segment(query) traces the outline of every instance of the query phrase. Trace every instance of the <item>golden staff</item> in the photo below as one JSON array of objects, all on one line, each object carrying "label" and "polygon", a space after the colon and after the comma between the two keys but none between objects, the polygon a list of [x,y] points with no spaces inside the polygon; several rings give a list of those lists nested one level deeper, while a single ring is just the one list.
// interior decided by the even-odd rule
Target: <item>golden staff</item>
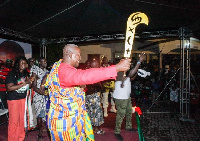
[{"label": "golden staff", "polygon": [[[146,14],[139,12],[135,12],[137,13],[132,13],[129,17],[127,21],[126,36],[125,42],[125,46],[124,57],[125,59],[130,58],[132,50],[133,43],[134,39],[135,31],[136,26],[142,23],[146,24],[147,26],[149,21],[147,16],[146,15]],[[123,83],[126,76],[125,71],[124,73],[121,87],[123,87]]]}]

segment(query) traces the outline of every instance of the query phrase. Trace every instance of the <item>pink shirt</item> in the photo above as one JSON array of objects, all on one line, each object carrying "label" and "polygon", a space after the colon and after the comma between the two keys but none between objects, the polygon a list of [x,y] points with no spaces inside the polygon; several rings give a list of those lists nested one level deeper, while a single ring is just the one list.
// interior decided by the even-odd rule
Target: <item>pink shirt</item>
[{"label": "pink shirt", "polygon": [[71,87],[78,85],[92,84],[97,82],[102,81],[109,79],[115,79],[117,75],[117,73],[115,65],[109,67],[103,68],[93,68],[84,70],[78,69],[75,68],[65,63],[61,63],[58,69],[58,75],[60,82],[60,84],[62,88]]}]

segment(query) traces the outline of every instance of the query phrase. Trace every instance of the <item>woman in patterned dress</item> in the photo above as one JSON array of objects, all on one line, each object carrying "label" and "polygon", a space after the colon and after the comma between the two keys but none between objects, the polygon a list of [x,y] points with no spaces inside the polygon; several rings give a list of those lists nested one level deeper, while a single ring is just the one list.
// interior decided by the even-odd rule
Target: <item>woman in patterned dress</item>
[{"label": "woman in patterned dress", "polygon": [[44,76],[47,74],[48,70],[46,69],[47,65],[47,62],[45,58],[40,58],[39,61],[39,67],[37,66],[33,68],[32,69],[32,76],[34,76],[36,78],[34,82],[33,83],[33,88],[35,92],[35,93],[33,97],[33,102],[35,106],[35,110],[37,119],[37,124],[39,131],[38,136],[38,140],[41,141],[42,141],[42,135],[43,125],[43,121],[45,121],[46,113],[46,108],[45,95],[44,97],[43,92],[40,88],[41,82]]},{"label": "woman in patterned dress", "polygon": [[[91,122],[91,123],[93,126],[94,133],[99,134],[103,134],[105,133],[100,127],[104,122],[103,112],[101,106],[101,102],[100,91],[102,90],[102,86],[100,82],[99,83],[91,84],[92,85],[87,85],[86,98],[86,108],[90,118]],[[100,66],[98,61],[97,60],[93,60],[90,62],[91,61],[87,61],[87,68],[99,68]]]}]

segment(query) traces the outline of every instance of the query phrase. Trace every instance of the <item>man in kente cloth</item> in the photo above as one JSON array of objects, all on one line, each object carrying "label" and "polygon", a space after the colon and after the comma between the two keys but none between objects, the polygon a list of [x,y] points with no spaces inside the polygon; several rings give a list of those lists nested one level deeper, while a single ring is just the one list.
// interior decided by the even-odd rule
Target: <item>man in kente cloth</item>
[{"label": "man in kente cloth", "polygon": [[130,59],[122,60],[117,64],[109,67],[103,68],[93,68],[85,70],[77,69],[75,68],[79,66],[79,62],[81,59],[80,50],[77,45],[72,44],[64,45],[63,54],[63,58],[54,64],[45,84],[49,91],[50,102],[50,106],[47,124],[50,131],[51,136],[51,140],[55,141],[78,140],[76,141],[89,140],[94,140],[94,136],[93,131],[89,117],[86,111],[85,102],[85,94],[82,88],[80,88],[81,85],[97,83],[97,82],[102,81],[109,79],[115,79],[117,75],[117,72],[122,71],[127,71],[130,66]]}]

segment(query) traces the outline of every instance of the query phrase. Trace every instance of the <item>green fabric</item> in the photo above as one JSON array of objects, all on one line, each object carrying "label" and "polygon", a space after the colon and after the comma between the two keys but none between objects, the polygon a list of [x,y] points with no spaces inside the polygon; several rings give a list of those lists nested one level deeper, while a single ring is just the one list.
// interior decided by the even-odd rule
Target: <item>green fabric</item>
[{"label": "green fabric", "polygon": [[139,95],[141,95],[141,91],[139,90],[135,90],[135,94],[138,96]]},{"label": "green fabric", "polygon": [[92,126],[89,115],[87,114],[89,113],[86,113],[85,120],[85,128],[84,126],[86,135],[86,141],[94,141],[94,135]]},{"label": "green fabric", "polygon": [[137,125],[138,129],[139,139],[141,141],[145,141],[144,138],[142,130],[140,123],[140,121],[139,116],[137,112],[135,112]]}]

